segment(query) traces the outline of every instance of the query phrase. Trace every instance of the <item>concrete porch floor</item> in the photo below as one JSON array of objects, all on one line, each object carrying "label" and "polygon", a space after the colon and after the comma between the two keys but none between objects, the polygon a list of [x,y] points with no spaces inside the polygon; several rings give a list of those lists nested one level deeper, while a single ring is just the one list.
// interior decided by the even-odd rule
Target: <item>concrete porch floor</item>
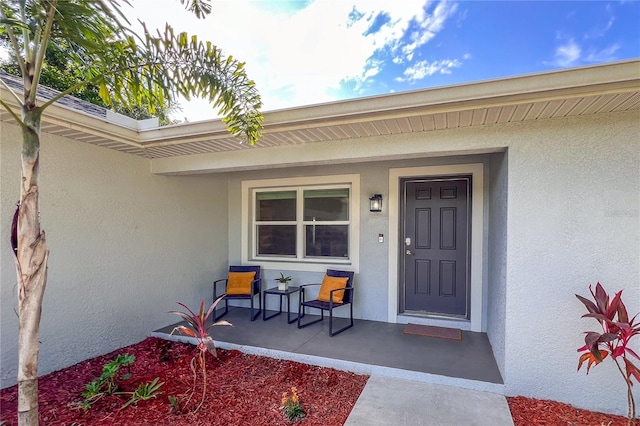
[{"label": "concrete porch floor", "polygon": [[[229,314],[222,318],[232,323],[234,327],[214,327],[210,331],[218,347],[222,349],[238,349],[242,352],[290,360],[360,373],[451,386],[500,394],[504,394],[503,382],[486,334],[463,331],[461,341],[403,334],[404,325],[355,319],[355,326],[331,338],[328,332],[328,318],[321,322],[302,329],[297,328],[296,323],[288,324],[286,312],[266,321],[262,321],[262,313],[255,322],[250,321],[248,308],[230,307]],[[185,336],[169,335],[177,323],[154,331],[151,336],[182,341],[189,341]],[[336,329],[348,319],[334,318]]]}]

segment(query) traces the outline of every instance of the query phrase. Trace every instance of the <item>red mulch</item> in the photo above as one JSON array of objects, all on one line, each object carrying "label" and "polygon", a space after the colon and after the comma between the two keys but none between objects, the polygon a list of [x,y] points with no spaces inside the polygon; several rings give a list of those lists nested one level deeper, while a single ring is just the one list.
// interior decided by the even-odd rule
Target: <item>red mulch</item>
[{"label": "red mulch", "polygon": [[[40,423],[44,425],[179,425],[278,425],[289,426],[294,423],[285,419],[280,408],[282,393],[296,387],[307,417],[295,425],[303,426],[320,425],[324,426],[343,425],[367,381],[365,376],[293,362],[242,354],[238,351],[218,351],[219,358],[207,357],[207,395],[204,405],[197,413],[169,414],[168,395],[180,397],[191,390],[193,376],[189,365],[196,352],[195,346],[149,338],[142,342],[47,375],[39,379],[39,397]],[[123,390],[132,391],[141,383],[149,382],[156,377],[165,383],[161,389],[163,394],[154,399],[118,410],[127,399],[123,396],[104,397],[86,412],[71,404],[82,400],[81,393],[85,385],[100,375],[103,365],[123,353],[134,354],[136,358],[130,370],[131,379],[120,381]],[[515,426],[530,426],[534,425],[557,426],[592,425],[625,426],[627,418],[583,410],[558,402],[519,397],[507,398]],[[17,388],[13,387],[0,390],[0,420],[4,426],[16,426]],[[191,409],[199,398],[195,395],[191,404]]]},{"label": "red mulch", "polygon": [[580,425],[601,426],[627,426],[627,418],[624,417],[590,411],[576,408],[570,405],[554,401],[533,399],[519,396],[507,398],[515,426],[530,426],[534,425],[557,426],[576,426]]},{"label": "red mulch", "polygon": [[[343,425],[364,387],[368,377],[321,367],[245,354],[235,350],[229,351],[218,350],[218,359],[207,356],[207,395],[203,406],[197,413],[169,414],[168,395],[180,397],[192,389],[193,374],[189,365],[197,350],[194,346],[149,337],[142,342],[47,375],[39,378],[39,415],[41,425],[190,425],[292,425],[284,418],[281,408],[282,393],[296,387],[302,405],[308,416],[296,424],[302,426],[320,426]],[[101,375],[103,365],[123,353],[134,355],[135,360],[131,368],[131,378],[120,382],[124,391],[132,391],[141,383],[149,382],[158,376],[164,384],[160,390],[164,393],[155,399],[147,400],[120,410],[121,405],[129,398],[125,396],[111,396],[103,398],[86,411],[69,404],[82,400],[81,394],[86,384]],[[17,425],[17,387],[13,386],[0,391],[0,420],[7,421],[2,426]],[[190,405],[193,409],[201,399],[195,394]]]}]

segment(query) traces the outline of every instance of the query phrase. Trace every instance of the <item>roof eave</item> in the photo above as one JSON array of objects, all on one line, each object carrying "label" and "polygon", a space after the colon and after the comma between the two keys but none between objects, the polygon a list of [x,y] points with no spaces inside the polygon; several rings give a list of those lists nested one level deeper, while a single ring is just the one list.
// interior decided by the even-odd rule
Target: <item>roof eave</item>
[{"label": "roof eave", "polygon": [[[527,102],[536,102],[577,97],[619,93],[640,88],[640,59],[607,64],[499,79],[398,93],[277,110],[264,113],[264,134],[321,126],[347,124],[366,120],[376,120],[415,116],[427,113],[450,112],[501,105],[511,105]],[[184,142],[216,138],[228,138],[226,127],[221,119],[216,119],[140,131],[140,143],[146,147],[166,145],[177,139]]]}]

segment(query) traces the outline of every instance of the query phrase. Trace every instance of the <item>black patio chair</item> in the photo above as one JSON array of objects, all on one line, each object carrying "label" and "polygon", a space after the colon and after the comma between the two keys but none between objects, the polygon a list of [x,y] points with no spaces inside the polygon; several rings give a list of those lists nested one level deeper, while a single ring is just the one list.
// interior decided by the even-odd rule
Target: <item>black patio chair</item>
[{"label": "black patio chair", "polygon": [[[225,278],[214,281],[213,286],[213,299],[214,301],[220,296],[227,293],[224,299],[225,305],[224,312],[221,314],[214,313],[214,322],[228,313],[228,300],[250,300],[251,314],[251,321],[255,320],[261,312],[262,307],[261,294],[261,287],[260,266],[229,266],[229,272],[232,273],[236,272],[245,273],[255,272],[255,276],[251,282],[249,291],[247,293],[239,294],[228,294],[227,289],[229,278]],[[258,298],[258,308],[254,315],[254,298],[257,294]],[[224,291],[218,292],[218,283],[224,283]]]},{"label": "black patio chair", "polygon": [[[298,328],[302,328],[321,321],[324,319],[324,311],[329,311],[329,332],[332,337],[353,326],[353,282],[354,272],[328,269],[326,272],[326,277],[347,278],[344,287],[334,289],[329,291],[328,301],[316,299],[312,300],[306,300],[306,288],[312,286],[322,286],[322,284],[306,284],[300,286],[300,298],[298,314]],[[350,309],[350,321],[348,325],[334,332],[333,329],[333,310],[348,305]],[[305,308],[312,308],[319,309],[321,314],[320,318],[303,324],[301,319],[306,315]],[[340,301],[336,301],[335,293],[340,291],[344,292]]]}]

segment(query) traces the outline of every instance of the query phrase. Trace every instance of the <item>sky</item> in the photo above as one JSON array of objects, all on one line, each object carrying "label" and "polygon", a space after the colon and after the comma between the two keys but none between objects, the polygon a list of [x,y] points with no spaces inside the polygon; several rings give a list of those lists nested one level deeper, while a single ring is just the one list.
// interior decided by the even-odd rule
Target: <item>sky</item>
[{"label": "sky", "polygon": [[[263,102],[263,111],[268,111],[363,97],[489,80],[498,78],[640,58],[640,1],[457,1],[390,0],[213,0],[213,13],[202,20],[187,12],[178,0],[132,0],[133,8],[123,5],[123,10],[136,28],[140,18],[150,29],[163,28],[167,22],[177,31],[185,31],[218,46],[224,54],[246,63],[247,75],[255,81]],[[215,118],[217,113],[204,100],[181,102],[182,110],[174,118],[191,122]]]}]

